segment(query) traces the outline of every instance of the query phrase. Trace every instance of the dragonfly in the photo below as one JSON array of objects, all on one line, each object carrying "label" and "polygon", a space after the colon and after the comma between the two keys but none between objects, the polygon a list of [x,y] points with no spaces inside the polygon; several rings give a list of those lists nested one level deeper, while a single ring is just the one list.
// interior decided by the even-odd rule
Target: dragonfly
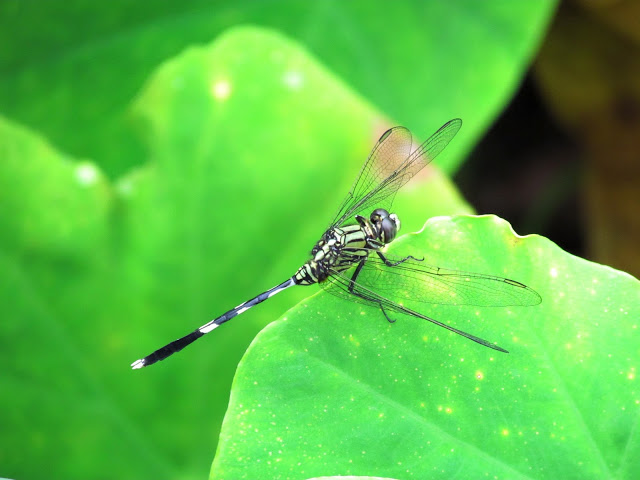
[{"label": "dragonfly", "polygon": [[457,118],[449,121],[412,152],[412,135],[406,127],[396,126],[383,133],[368,157],[332,222],[312,249],[309,260],[301,266],[291,278],[228,311],[191,332],[131,364],[132,369],[139,369],[165,359],[244,312],[292,286],[306,286],[318,284],[329,293],[360,303],[378,308],[389,322],[395,322],[390,316],[395,313],[425,320],[484,346],[505,353],[509,353],[495,344],[418,312],[405,304],[414,301],[436,304],[486,306],[532,306],[541,303],[541,297],[536,291],[517,281],[495,276],[446,269],[425,264],[423,258],[408,256],[395,258],[385,253],[385,248],[397,237],[401,224],[399,217],[390,211],[397,191],[436,157],[446,147],[461,128],[462,121]]}]

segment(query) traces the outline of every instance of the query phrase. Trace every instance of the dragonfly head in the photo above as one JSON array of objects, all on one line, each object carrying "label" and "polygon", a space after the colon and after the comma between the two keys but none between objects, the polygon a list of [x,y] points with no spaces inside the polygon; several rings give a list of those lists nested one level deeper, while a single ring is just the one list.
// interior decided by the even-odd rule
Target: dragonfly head
[{"label": "dragonfly head", "polygon": [[394,240],[400,228],[400,221],[396,214],[391,214],[385,209],[380,208],[373,211],[370,216],[370,220],[378,236],[383,243],[387,244]]}]

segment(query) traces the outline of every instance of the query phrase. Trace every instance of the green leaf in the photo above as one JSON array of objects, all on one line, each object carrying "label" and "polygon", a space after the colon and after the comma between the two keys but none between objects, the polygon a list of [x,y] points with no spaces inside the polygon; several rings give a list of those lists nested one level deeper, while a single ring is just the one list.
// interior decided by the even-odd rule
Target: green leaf
[{"label": "green leaf", "polygon": [[37,130],[73,155],[92,158],[114,178],[134,166],[142,165],[143,147],[128,125],[125,113],[131,98],[160,63],[193,45],[207,43],[230,27],[249,24],[272,28],[300,42],[363,97],[400,124],[404,124],[420,135],[426,135],[434,124],[459,116],[469,124],[453,155],[440,164],[452,172],[463,158],[459,153],[470,148],[512,94],[531,58],[556,4],[553,0],[530,2],[482,2],[463,0],[442,2],[415,0],[381,6],[365,0],[308,2],[296,0],[283,0],[266,2],[189,0],[171,3],[164,0],[95,2],[77,0],[69,2],[30,2],[8,1],[0,3],[0,70],[0,112]]},{"label": "green leaf", "polygon": [[300,479],[325,475],[369,475],[398,478],[529,478],[634,479],[640,475],[637,456],[640,451],[638,370],[640,355],[640,283],[629,275],[571,256],[541,236],[516,237],[507,223],[493,216],[474,217],[432,218],[421,232],[401,237],[388,248],[391,255],[421,254],[427,263],[449,268],[502,276],[525,283],[539,292],[543,300],[538,307],[483,308],[424,305],[420,312],[496,343],[510,351],[508,355],[485,348],[420,319],[395,315],[396,322],[390,325],[378,309],[349,302],[324,293],[313,296],[264,329],[249,348],[238,369],[210,478],[277,478]]},{"label": "green leaf", "polygon": [[395,480],[390,478],[373,477],[367,476],[332,476],[330,477],[317,477],[308,480]]},{"label": "green leaf", "polygon": [[[141,371],[130,371],[129,363],[294,274],[327,224],[380,132],[375,129],[386,120],[297,44],[272,32],[254,28],[237,28],[209,45],[190,49],[158,69],[134,101],[130,114],[149,154],[142,167],[112,183],[91,161],[65,155],[36,133],[0,117],[0,294],[3,320],[0,324],[2,375],[0,379],[0,425],[7,434],[0,437],[1,474],[14,478],[92,478],[102,474],[119,479],[203,477],[209,468],[237,362],[259,330],[313,290],[293,288],[250,311],[168,361]],[[426,209],[448,213],[468,209],[448,181],[433,168],[427,178],[406,189],[415,202],[401,215],[406,224],[417,223]],[[429,201],[425,195],[432,187],[439,196]]]}]

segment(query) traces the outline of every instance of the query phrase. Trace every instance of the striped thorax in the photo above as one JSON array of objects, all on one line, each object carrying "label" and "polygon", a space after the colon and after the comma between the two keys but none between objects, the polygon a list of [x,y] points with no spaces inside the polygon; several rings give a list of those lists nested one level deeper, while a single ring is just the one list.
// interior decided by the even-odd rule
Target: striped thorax
[{"label": "striped thorax", "polygon": [[376,209],[371,214],[369,220],[359,215],[356,216],[357,224],[331,228],[325,232],[320,240],[313,248],[311,252],[312,258],[299,268],[293,278],[297,285],[308,285],[325,281],[332,271],[339,272],[346,270],[368,256],[371,251],[379,250],[394,239],[400,227],[399,218],[383,209]]}]

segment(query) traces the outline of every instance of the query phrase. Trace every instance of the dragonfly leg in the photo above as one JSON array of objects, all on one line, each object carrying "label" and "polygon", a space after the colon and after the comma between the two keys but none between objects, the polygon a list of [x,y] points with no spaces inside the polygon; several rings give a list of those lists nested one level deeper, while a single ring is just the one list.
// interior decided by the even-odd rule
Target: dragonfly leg
[{"label": "dragonfly leg", "polygon": [[389,323],[395,323],[396,320],[391,319],[386,312],[382,303],[370,297],[355,290],[356,282],[358,276],[365,263],[366,258],[360,261],[357,266],[350,280],[348,289],[350,293],[356,296],[366,300],[370,302],[377,303],[385,317]]},{"label": "dragonfly leg", "polygon": [[378,251],[376,252],[381,259],[385,264],[386,265],[392,267],[396,266],[410,259],[412,259],[418,261],[424,261],[424,257],[420,259],[417,258],[410,255],[400,260],[395,262],[391,262],[382,252]]},{"label": "dragonfly leg", "polygon": [[380,308],[385,317],[389,323],[394,323],[397,321],[395,320],[390,318],[387,313],[382,303],[379,303]]},{"label": "dragonfly leg", "polygon": [[387,266],[396,266],[410,259],[418,261],[424,261],[424,257],[419,259],[410,255],[396,262],[391,262],[380,250],[384,245],[383,243],[375,239],[370,238],[366,240],[368,247],[375,249],[377,254],[383,261]]},{"label": "dragonfly leg", "polygon": [[348,289],[350,293],[355,295],[359,297],[368,299],[368,298],[358,292],[355,291],[354,288],[356,285],[356,281],[358,276],[364,265],[366,259],[364,257],[358,264],[350,280]]}]

